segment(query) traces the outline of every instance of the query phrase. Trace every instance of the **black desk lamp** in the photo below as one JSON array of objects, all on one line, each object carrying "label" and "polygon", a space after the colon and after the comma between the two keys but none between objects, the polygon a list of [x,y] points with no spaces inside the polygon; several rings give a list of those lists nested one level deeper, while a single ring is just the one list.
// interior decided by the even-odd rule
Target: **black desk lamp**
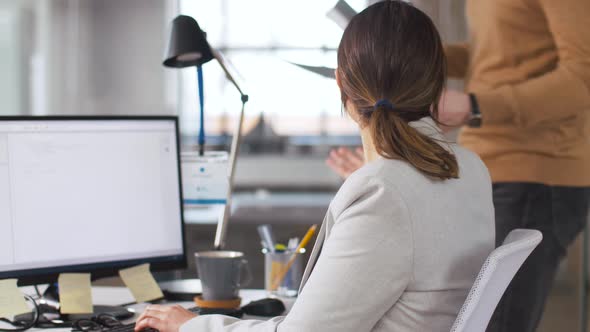
[{"label": "black desk lamp", "polygon": [[214,243],[215,249],[220,250],[224,248],[227,225],[230,213],[231,199],[234,183],[235,168],[241,139],[245,105],[248,100],[248,95],[245,95],[225,65],[222,57],[219,52],[211,48],[207,41],[205,32],[201,30],[197,22],[191,17],[183,15],[179,15],[172,21],[172,28],[168,51],[166,58],[163,62],[164,66],[176,68],[182,68],[196,66],[198,71],[201,102],[201,128],[199,138],[200,151],[201,155],[204,149],[204,133],[203,126],[204,118],[202,109],[202,77],[201,66],[205,63],[213,59],[217,60],[224,72],[227,78],[236,88],[240,92],[242,104],[239,120],[233,136],[229,159],[228,183],[229,185],[226,202],[223,214],[218,222]]}]

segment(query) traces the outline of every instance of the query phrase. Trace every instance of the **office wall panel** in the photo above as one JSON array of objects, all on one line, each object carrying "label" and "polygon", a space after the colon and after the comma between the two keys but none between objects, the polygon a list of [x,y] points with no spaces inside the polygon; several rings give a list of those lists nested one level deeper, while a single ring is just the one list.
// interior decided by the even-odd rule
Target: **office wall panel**
[{"label": "office wall panel", "polygon": [[0,98],[2,102],[0,114],[175,114],[177,98],[176,91],[177,72],[165,69],[161,64],[166,45],[168,24],[175,13],[176,0],[0,0]]},{"label": "office wall panel", "polygon": [[22,7],[13,2],[5,1],[0,1],[0,100],[3,102],[0,106],[0,115],[28,114],[29,96],[28,84],[29,74],[26,54],[29,48],[30,32],[29,26],[30,18]]}]

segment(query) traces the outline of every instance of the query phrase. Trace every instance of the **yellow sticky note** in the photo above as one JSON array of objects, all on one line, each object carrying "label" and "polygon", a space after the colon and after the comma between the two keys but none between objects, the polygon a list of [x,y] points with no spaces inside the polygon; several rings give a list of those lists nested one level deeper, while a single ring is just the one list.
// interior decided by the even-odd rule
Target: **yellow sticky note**
[{"label": "yellow sticky note", "polygon": [[93,312],[90,274],[86,273],[63,273],[59,275],[58,279],[60,302],[60,312],[66,314],[76,314],[91,313]]},{"label": "yellow sticky note", "polygon": [[150,271],[150,264],[143,264],[133,267],[120,270],[119,274],[125,284],[130,290],[137,303],[158,299],[163,297],[163,294]]},{"label": "yellow sticky note", "polygon": [[0,317],[4,317],[6,318],[21,314],[28,312],[31,312],[31,310],[27,305],[23,295],[20,291],[17,286],[17,279],[7,279],[3,280],[0,280]]}]

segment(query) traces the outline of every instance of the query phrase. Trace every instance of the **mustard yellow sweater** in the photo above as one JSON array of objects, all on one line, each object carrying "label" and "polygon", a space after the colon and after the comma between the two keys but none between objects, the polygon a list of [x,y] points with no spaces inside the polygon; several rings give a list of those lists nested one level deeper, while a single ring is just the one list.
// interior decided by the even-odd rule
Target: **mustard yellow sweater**
[{"label": "mustard yellow sweater", "polygon": [[462,130],[459,140],[464,146],[478,153],[489,168],[494,182],[530,182],[569,186],[590,186],[590,0],[467,0],[467,16],[470,29],[470,39],[467,45],[447,45],[448,70],[451,77],[464,78],[467,91],[475,94],[479,101],[484,125],[480,128],[466,128]]}]

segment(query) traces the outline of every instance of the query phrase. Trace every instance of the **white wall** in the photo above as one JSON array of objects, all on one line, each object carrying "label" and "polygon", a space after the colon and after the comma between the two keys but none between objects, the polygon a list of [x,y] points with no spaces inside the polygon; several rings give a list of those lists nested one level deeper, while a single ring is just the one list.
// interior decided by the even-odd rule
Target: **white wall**
[{"label": "white wall", "polygon": [[17,114],[22,114],[27,113],[29,107],[28,74],[28,67],[25,65],[26,61],[26,54],[30,47],[30,43],[26,42],[30,39],[30,19],[25,8],[12,1],[0,0],[0,111],[0,115]]},{"label": "white wall", "polygon": [[0,0],[0,71],[4,75],[0,75],[0,114],[175,114],[177,73],[164,68],[161,63],[167,41],[168,25],[175,13],[176,0]]}]

